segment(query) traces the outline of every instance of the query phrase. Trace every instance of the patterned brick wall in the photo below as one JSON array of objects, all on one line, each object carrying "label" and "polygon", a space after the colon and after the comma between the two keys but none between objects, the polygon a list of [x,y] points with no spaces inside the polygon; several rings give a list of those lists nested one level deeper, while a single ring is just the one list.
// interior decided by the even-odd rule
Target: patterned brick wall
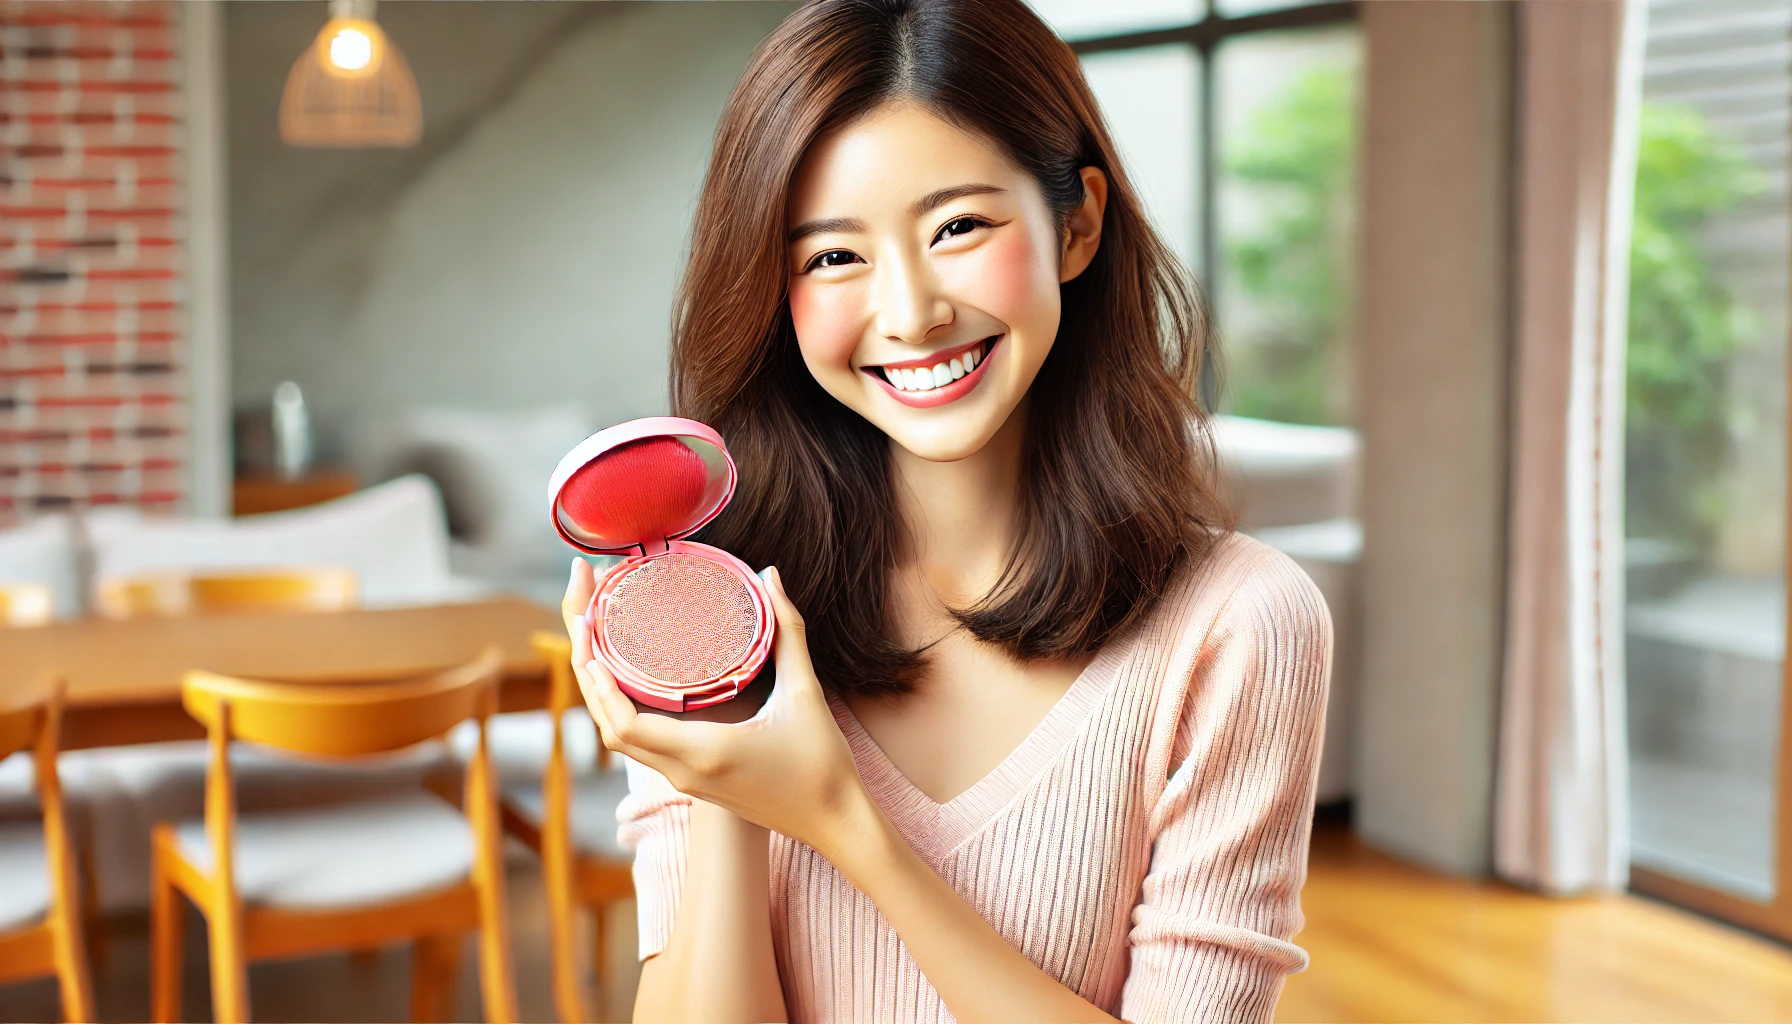
[{"label": "patterned brick wall", "polygon": [[51,510],[124,502],[166,511],[183,500],[187,460],[181,72],[177,4],[155,0],[0,0],[0,525]]}]

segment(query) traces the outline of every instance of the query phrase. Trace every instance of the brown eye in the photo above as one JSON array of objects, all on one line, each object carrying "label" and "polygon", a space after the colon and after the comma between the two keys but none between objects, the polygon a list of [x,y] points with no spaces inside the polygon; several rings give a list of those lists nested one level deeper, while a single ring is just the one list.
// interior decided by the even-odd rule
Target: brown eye
[{"label": "brown eye", "polygon": [[855,253],[845,250],[831,250],[814,256],[805,267],[805,271],[825,267],[834,267],[848,265],[854,262],[861,262]]},{"label": "brown eye", "polygon": [[942,226],[934,240],[935,244],[944,239],[969,233],[979,227],[985,225],[983,221],[973,217],[967,216],[953,219]]}]

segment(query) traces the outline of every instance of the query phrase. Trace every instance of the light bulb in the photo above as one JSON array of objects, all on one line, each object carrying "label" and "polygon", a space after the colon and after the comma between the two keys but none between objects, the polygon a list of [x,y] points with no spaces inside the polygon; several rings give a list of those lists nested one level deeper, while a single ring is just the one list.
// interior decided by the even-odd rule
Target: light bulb
[{"label": "light bulb", "polygon": [[345,27],[338,30],[329,42],[329,57],[332,64],[343,70],[354,71],[366,68],[372,57],[372,41],[366,33],[356,28]]}]

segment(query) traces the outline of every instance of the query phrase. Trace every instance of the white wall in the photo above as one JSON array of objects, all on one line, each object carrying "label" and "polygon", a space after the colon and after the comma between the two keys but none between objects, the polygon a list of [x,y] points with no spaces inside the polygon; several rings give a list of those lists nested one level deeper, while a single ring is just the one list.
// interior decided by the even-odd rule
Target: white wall
[{"label": "white wall", "polygon": [[[449,97],[470,112],[461,125],[429,123],[423,149],[450,133],[452,146],[406,166],[403,154],[367,154],[363,180],[344,154],[311,154],[233,143],[233,239],[244,253],[234,290],[233,392],[238,403],[262,400],[281,379],[296,379],[307,392],[326,455],[340,451],[357,430],[395,409],[435,404],[508,410],[573,400],[604,423],[664,410],[670,308],[715,120],[752,48],[792,7],[782,1],[737,3],[597,5],[600,15],[541,25],[533,37],[515,26],[488,63],[523,60],[514,82],[484,69],[500,100],[483,110],[478,96]],[[294,181],[290,168],[305,160],[340,179],[333,193]],[[431,36],[412,31],[413,47],[478,45],[480,37],[456,38],[437,19]],[[412,52],[427,112],[431,105],[430,54]],[[232,64],[233,76],[285,75],[262,65]],[[315,204],[313,217],[294,218],[294,196]],[[529,5],[538,21],[572,5]],[[286,241],[271,253],[257,221]],[[431,16],[432,3],[402,11],[411,21]],[[294,21],[290,12],[250,12],[245,17]],[[238,36],[258,30],[242,16],[232,15]],[[502,9],[514,5],[452,4],[439,7]],[[404,47],[407,35],[393,24],[392,37]],[[441,77],[469,65],[458,57]],[[377,195],[356,194],[358,179]]]}]

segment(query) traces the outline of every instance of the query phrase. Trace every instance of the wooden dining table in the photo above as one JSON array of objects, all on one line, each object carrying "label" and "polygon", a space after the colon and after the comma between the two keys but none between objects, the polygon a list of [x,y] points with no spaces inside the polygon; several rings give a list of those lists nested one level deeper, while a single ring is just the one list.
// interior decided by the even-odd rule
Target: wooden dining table
[{"label": "wooden dining table", "polygon": [[62,747],[74,749],[203,737],[203,730],[180,706],[181,676],[191,668],[266,680],[356,682],[416,676],[471,660],[490,644],[500,647],[504,656],[500,710],[529,710],[547,706],[547,663],[529,642],[534,631],[565,632],[558,612],[518,597],[432,606],[309,613],[254,613],[126,620],[82,619],[39,627],[0,630],[0,695],[11,695],[59,678],[66,684]]}]

